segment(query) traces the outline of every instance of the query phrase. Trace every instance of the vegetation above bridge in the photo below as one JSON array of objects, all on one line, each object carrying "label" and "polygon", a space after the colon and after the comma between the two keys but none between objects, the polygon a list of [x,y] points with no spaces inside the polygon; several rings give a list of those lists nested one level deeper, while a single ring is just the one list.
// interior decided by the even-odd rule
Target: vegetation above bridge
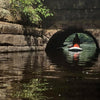
[{"label": "vegetation above bridge", "polygon": [[52,14],[49,9],[45,6],[44,6],[43,2],[45,1],[43,0],[10,0],[11,8],[10,8],[12,13],[13,13],[16,18],[16,16],[19,12],[20,13],[22,17],[23,21],[27,22],[28,23],[37,24],[42,23],[40,22],[44,19],[42,18],[46,18],[50,16],[53,16],[53,12]]}]

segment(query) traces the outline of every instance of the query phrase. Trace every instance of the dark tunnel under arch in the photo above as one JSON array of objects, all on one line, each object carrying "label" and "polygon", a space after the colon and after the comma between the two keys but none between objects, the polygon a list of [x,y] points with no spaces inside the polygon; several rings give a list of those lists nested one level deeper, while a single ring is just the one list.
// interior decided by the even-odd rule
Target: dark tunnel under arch
[{"label": "dark tunnel under arch", "polygon": [[62,47],[64,42],[66,38],[75,33],[81,33],[86,34],[91,37],[94,41],[95,45],[96,43],[96,48],[99,49],[99,45],[96,39],[89,31],[85,31],[84,29],[70,28],[66,29],[64,29],[61,31],[56,32],[50,39],[48,42],[45,50],[47,51],[56,50],[60,47]]}]

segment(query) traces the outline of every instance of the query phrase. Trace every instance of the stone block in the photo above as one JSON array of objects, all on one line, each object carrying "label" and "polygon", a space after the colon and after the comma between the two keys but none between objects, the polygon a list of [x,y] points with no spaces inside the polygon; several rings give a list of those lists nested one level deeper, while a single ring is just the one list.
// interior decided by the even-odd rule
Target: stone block
[{"label": "stone block", "polygon": [[25,46],[38,45],[34,43],[34,37],[32,36],[31,35],[29,39],[25,39],[29,37],[24,35],[19,35],[5,34],[0,34],[0,45],[6,45],[10,46],[8,45],[17,46]]},{"label": "stone block", "polygon": [[32,51],[41,51],[45,50],[45,46],[0,46],[0,53],[7,52],[19,52]]},{"label": "stone block", "polygon": [[3,34],[24,34],[24,29],[22,25],[9,23],[4,22],[0,22],[0,33]]}]

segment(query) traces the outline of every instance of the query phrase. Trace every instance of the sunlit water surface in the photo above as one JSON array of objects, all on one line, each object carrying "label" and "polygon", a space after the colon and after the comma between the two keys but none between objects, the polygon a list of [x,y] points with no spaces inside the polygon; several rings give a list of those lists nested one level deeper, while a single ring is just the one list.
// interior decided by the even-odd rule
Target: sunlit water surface
[{"label": "sunlit water surface", "polygon": [[94,48],[90,46],[85,46],[82,52],[69,52],[67,48],[66,47],[60,51],[52,52],[47,53],[43,51],[39,52],[34,52],[14,53],[1,53],[0,56],[0,100],[99,100],[100,98],[100,53],[96,52]]}]

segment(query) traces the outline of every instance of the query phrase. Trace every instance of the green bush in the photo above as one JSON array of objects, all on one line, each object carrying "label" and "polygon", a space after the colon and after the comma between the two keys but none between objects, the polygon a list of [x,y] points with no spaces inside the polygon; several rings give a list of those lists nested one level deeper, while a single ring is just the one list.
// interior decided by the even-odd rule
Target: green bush
[{"label": "green bush", "polygon": [[[82,33],[77,33],[81,43],[85,43],[83,42],[88,43],[94,42],[94,41],[91,37],[86,34]],[[71,35],[64,41],[68,42],[72,42],[75,36],[75,33]]]},{"label": "green bush", "polygon": [[11,9],[12,13],[16,16],[16,14],[20,13],[23,17],[24,19],[24,17],[32,23],[37,24],[39,24],[39,22],[42,22],[43,18],[46,18],[50,16],[53,16],[53,13],[50,12],[50,8],[49,10],[46,6],[44,6],[43,2],[45,1],[43,0],[10,0]]}]

